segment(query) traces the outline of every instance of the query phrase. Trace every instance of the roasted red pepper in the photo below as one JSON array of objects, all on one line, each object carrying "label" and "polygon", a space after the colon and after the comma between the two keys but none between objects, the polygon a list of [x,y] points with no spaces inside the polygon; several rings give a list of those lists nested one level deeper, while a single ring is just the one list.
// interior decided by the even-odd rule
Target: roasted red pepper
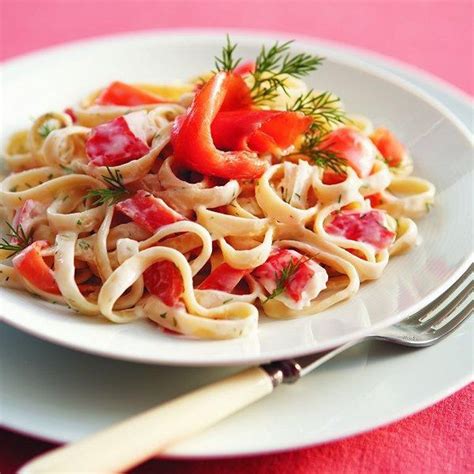
[{"label": "roasted red pepper", "polygon": [[366,199],[369,199],[372,208],[375,208],[381,205],[383,201],[382,194],[380,193],[376,193],[374,194],[373,194],[366,196]]},{"label": "roasted red pepper", "polygon": [[49,247],[48,241],[41,240],[33,243],[23,250],[13,258],[12,262],[14,267],[21,276],[37,288],[47,293],[60,294],[60,291],[55,280],[53,271],[51,269],[46,263],[40,253],[41,249]]},{"label": "roasted red pepper", "polygon": [[226,263],[223,263],[215,268],[212,272],[198,287],[201,290],[208,290],[212,289],[227,292],[231,292],[238,284],[243,277],[249,270],[240,270],[232,267]]},{"label": "roasted red pepper", "polygon": [[133,86],[119,81],[114,81],[107,88],[102,91],[95,101],[95,104],[102,105],[134,106],[142,105],[163,103],[167,102],[166,100]]}]

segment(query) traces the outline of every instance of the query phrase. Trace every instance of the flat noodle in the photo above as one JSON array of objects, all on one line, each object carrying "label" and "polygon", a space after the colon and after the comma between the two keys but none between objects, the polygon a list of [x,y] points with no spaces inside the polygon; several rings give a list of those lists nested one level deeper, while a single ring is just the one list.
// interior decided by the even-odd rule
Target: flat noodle
[{"label": "flat noodle", "polygon": [[[166,102],[129,106],[96,104],[100,91],[93,92],[71,113],[49,112],[38,117],[29,129],[14,133],[6,145],[5,161],[12,173],[0,181],[0,216],[7,222],[16,222],[17,230],[2,223],[0,230],[5,236],[0,253],[0,286],[29,291],[51,302],[67,305],[79,313],[121,323],[147,318],[164,328],[191,337],[217,339],[244,337],[257,331],[259,310],[272,318],[292,318],[317,313],[354,296],[363,281],[380,278],[391,257],[408,251],[419,241],[417,226],[413,220],[426,214],[434,200],[435,187],[427,181],[411,176],[414,161],[408,152],[404,152],[395,168],[389,167],[379,154],[368,176],[362,177],[349,166],[336,182],[326,181],[327,169],[301,157],[297,143],[285,149],[259,155],[269,166],[257,180],[220,179],[191,173],[174,160],[170,143],[171,131],[176,118],[186,112],[194,97],[196,82],[172,85],[139,84],[140,91],[161,97]],[[145,152],[133,159],[113,162],[108,166],[91,161],[86,147],[93,128],[121,117],[127,118],[139,111],[146,122],[146,141]],[[253,270],[267,264],[273,256],[286,251],[312,262],[327,281],[303,305],[295,306],[283,289],[273,295]],[[29,241],[44,241],[38,254],[51,269],[60,294],[49,293],[40,287],[42,282],[27,278],[12,265],[11,258],[17,252],[12,231],[24,230],[21,225],[26,226],[25,238]],[[171,262],[176,268],[184,288],[175,305],[169,305],[147,286],[143,273],[158,262]],[[388,244],[378,247],[368,239],[331,231],[330,224],[338,217],[353,213],[360,216],[378,214],[376,222],[390,238]],[[162,206],[168,205],[176,221],[166,225],[145,225],[134,217],[135,208],[124,203],[140,190],[145,201],[153,195]],[[287,76],[286,90],[277,86],[273,99],[259,103],[261,109],[287,110],[307,89],[305,82]],[[373,123],[362,115],[349,115],[346,126],[368,137],[374,133]],[[235,282],[227,287],[220,279],[215,287],[199,286],[226,265],[234,272]],[[335,96],[329,96],[328,106],[337,111],[343,106]],[[328,132],[342,126],[329,122],[321,128]],[[93,196],[111,192],[111,198],[97,202]],[[174,285],[170,272],[165,277],[165,287]],[[248,74],[243,76],[250,88],[255,78]],[[319,92],[309,92],[308,98],[318,97]],[[275,269],[275,282],[280,277]]]}]

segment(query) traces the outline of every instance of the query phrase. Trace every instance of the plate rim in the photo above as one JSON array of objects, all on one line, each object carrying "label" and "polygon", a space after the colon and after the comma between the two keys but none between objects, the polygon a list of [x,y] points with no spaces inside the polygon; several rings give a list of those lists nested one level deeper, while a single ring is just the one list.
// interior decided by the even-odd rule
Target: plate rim
[{"label": "plate rim", "polygon": [[[416,413],[426,408],[457,391],[472,381],[472,377],[467,376],[463,381],[462,385],[456,386],[452,385],[450,389],[440,393],[440,395],[426,401],[420,403],[418,407],[403,414],[399,417],[394,418],[381,425],[377,424],[372,427],[362,431],[355,431],[344,436],[339,437],[319,443],[310,443],[303,445],[296,445],[292,447],[263,451],[247,452],[240,454],[233,454],[217,456],[164,456],[159,459],[195,460],[206,459],[226,459],[239,456],[243,458],[258,455],[282,453],[292,450],[314,447],[324,443],[339,440],[344,440],[352,436],[365,433],[378,428],[382,428],[405,417]],[[11,428],[3,423],[3,427],[7,429],[23,435],[31,436],[44,441],[58,443],[58,440],[54,440],[34,432],[15,427]],[[447,91],[457,100],[465,102],[464,98],[457,97],[454,89]],[[414,72],[414,76],[421,76]],[[443,87],[442,84],[439,88]]]},{"label": "plate rim", "polygon": [[[237,37],[243,37],[251,31],[253,36],[252,41],[257,37],[267,41],[278,39],[288,39],[290,35],[301,48],[307,45],[312,48],[321,47],[331,49],[331,60],[370,74],[405,90],[437,110],[449,120],[472,146],[474,139],[466,125],[440,101],[409,81],[376,65],[348,57],[347,54],[358,49],[311,37],[284,32],[276,32],[263,30],[192,28],[171,28],[164,30],[145,30],[92,37],[63,43],[23,54],[0,63],[0,73],[22,63],[42,56],[46,53],[53,56],[69,49],[74,50],[85,44],[90,45],[96,43],[106,44],[129,39],[137,40],[144,38],[172,36],[176,38],[199,36],[214,39],[227,32]],[[304,355],[329,349],[389,326],[418,311],[435,299],[453,284],[469,266],[474,259],[472,250],[462,263],[444,283],[405,310],[387,319],[372,325],[368,328],[362,328],[347,335],[333,338],[330,343],[321,343],[316,347],[295,348],[275,351],[268,351],[265,355],[241,356],[238,359],[234,356],[218,359],[191,359],[189,355],[176,359],[146,355],[124,354],[99,347],[85,346],[79,342],[65,341],[55,334],[48,334],[24,324],[12,317],[0,314],[0,319],[13,327],[46,341],[76,350],[114,359],[131,361],[150,364],[161,364],[181,366],[224,366],[260,363],[276,359],[282,359]],[[384,56],[377,53],[368,53],[383,60]],[[462,102],[468,101],[469,96],[463,97],[461,93]],[[459,98],[459,91],[455,91]]]}]

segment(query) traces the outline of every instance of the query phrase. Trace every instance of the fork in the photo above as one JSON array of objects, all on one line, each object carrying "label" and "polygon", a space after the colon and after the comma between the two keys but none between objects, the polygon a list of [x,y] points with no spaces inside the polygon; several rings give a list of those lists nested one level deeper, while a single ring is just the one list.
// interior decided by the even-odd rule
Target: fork
[{"label": "fork", "polygon": [[376,339],[415,348],[431,346],[455,330],[474,310],[474,303],[472,299],[473,281],[473,264],[448,290],[427,306],[400,323],[329,351],[271,363],[251,368],[156,407],[70,445],[58,448],[34,459],[21,468],[20,474],[63,472],[90,472],[99,473],[122,472],[142,462],[184,438],[192,436],[269,394],[281,383],[292,383],[350,347],[367,340]]}]

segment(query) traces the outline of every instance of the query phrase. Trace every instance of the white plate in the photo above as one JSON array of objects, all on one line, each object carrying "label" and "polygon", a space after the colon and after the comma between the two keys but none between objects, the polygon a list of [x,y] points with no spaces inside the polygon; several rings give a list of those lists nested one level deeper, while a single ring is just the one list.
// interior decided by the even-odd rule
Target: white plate
[{"label": "white plate", "polygon": [[[472,182],[472,145],[466,129],[450,112],[430,97],[398,78],[354,59],[336,57],[326,48],[309,41],[299,41],[293,49],[325,54],[329,58],[321,69],[308,79],[309,84],[320,89],[329,89],[341,96],[349,111],[367,114],[374,121],[392,128],[409,147],[415,158],[417,174],[434,182],[438,190],[436,205],[432,213],[419,224],[424,243],[409,254],[393,259],[382,278],[365,285],[353,299],[318,315],[288,321],[272,321],[262,318],[258,335],[230,341],[198,341],[178,338],[161,333],[150,323],[143,321],[128,325],[113,325],[100,320],[74,315],[67,310],[11,290],[1,289],[2,305],[0,311],[8,323],[43,338],[71,347],[111,357],[146,362],[181,365],[215,365],[252,363],[293,356],[332,347],[394,323],[428,302],[449,285],[468,265],[472,248],[472,207],[467,204]],[[114,79],[164,82],[188,77],[212,67],[213,56],[219,52],[223,41],[223,33],[160,33],[125,35],[75,43],[33,54],[7,63],[3,68],[4,109],[2,132],[6,134],[27,123],[30,117],[55,107],[62,108],[74,102],[91,90]],[[244,57],[255,57],[264,38],[253,35],[234,35]]]},{"label": "white plate", "polygon": [[[337,439],[377,427],[413,413],[447,396],[472,380],[472,346],[474,323],[471,319],[451,336],[434,347],[417,351],[376,343],[364,345],[333,360],[293,386],[279,388],[272,396],[232,417],[193,439],[176,446],[165,454],[175,457],[186,458],[246,455],[296,448]],[[224,376],[231,369],[213,368],[168,368],[108,360],[65,349],[33,338],[3,325],[0,329],[0,370],[2,374],[1,421],[7,427],[44,438],[60,441],[71,441],[200,385]],[[349,54],[385,67],[428,90],[468,123],[472,118],[472,110],[467,102],[444,85],[439,85],[432,79],[359,52]],[[333,55],[348,55],[347,49],[323,48]]]}]

